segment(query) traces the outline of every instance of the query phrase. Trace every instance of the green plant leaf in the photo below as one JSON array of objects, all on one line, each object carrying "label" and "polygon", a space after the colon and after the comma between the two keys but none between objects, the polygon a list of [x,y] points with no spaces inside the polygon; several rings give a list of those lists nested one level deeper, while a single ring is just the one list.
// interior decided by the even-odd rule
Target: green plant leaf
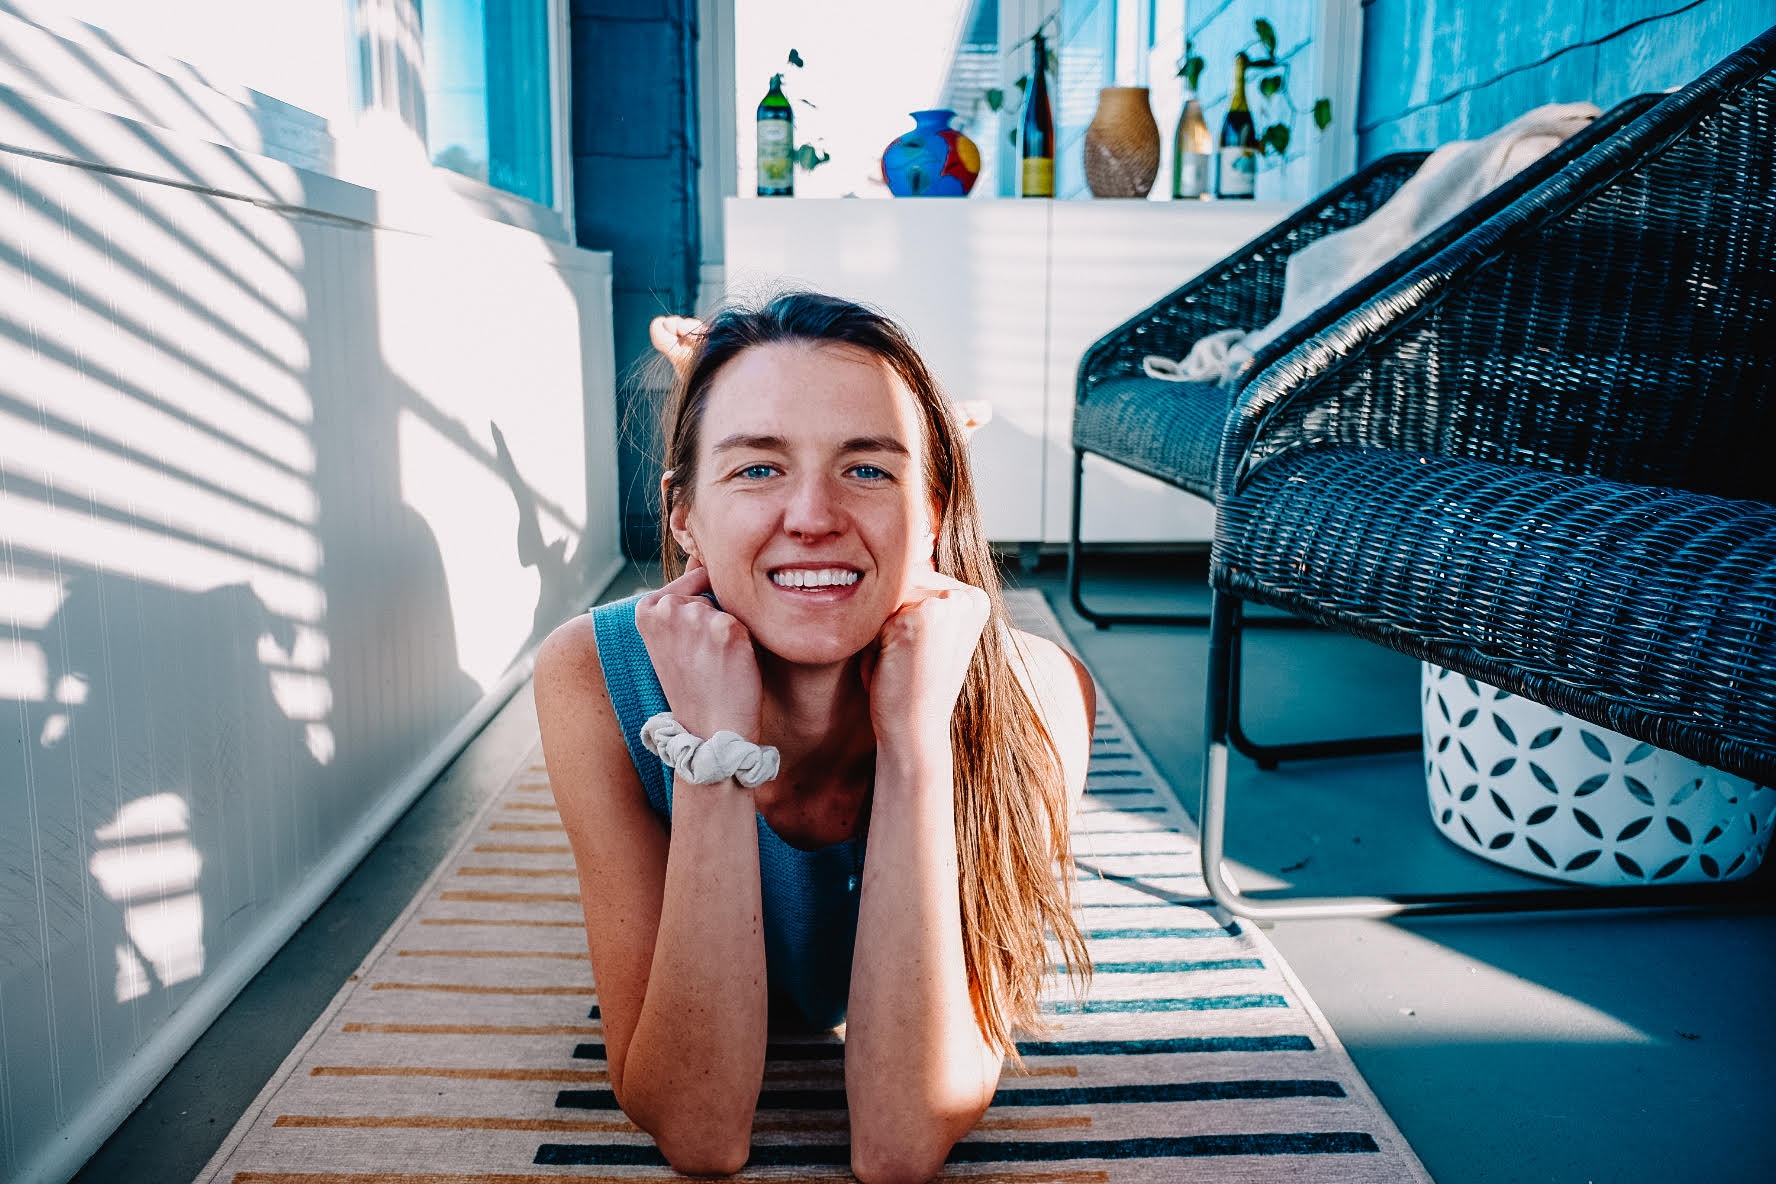
[{"label": "green plant leaf", "polygon": [[1204,59],[1194,51],[1194,43],[1187,40],[1184,52],[1177,75],[1185,79],[1189,89],[1197,90],[1205,65]]},{"label": "green plant leaf", "polygon": [[991,111],[998,112],[1004,104],[1004,91],[999,88],[989,88],[984,93],[985,101]]},{"label": "green plant leaf", "polygon": [[1266,98],[1274,97],[1282,88],[1282,76],[1273,74],[1259,80],[1259,93]]},{"label": "green plant leaf", "polygon": [[1326,98],[1320,98],[1313,103],[1312,116],[1317,130],[1324,131],[1329,127],[1332,121],[1332,108],[1330,100]]},{"label": "green plant leaf", "polygon": [[1270,22],[1263,18],[1258,18],[1254,23],[1256,34],[1259,41],[1264,46],[1268,53],[1274,57],[1277,46],[1277,40],[1274,28]]},{"label": "green plant leaf", "polygon": [[797,147],[794,156],[795,163],[804,171],[811,171],[830,160],[830,154],[818,151],[813,145],[805,143]]},{"label": "green plant leaf", "polygon": [[1029,76],[1021,76],[1016,80],[1015,84],[1021,96],[1027,92],[1029,84]]},{"label": "green plant leaf", "polygon": [[802,67],[806,64],[796,49],[790,48],[787,59],[790,65],[798,67]]},{"label": "green plant leaf", "polygon": [[1261,139],[1261,145],[1264,150],[1269,151],[1280,157],[1285,154],[1290,142],[1290,128],[1285,124],[1275,124],[1266,129]]}]

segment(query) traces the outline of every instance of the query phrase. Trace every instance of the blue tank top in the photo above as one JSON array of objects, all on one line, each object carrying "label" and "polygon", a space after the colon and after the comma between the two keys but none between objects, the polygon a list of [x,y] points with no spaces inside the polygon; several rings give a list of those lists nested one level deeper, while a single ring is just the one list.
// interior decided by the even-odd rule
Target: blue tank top
[{"label": "blue tank top", "polygon": [[[757,819],[762,895],[762,917],[769,985],[774,995],[790,999],[810,1026],[833,1028],[845,1018],[862,878],[865,842],[861,837],[814,850],[800,850],[779,837],[760,814]],[[653,810],[670,827],[673,772],[641,744],[638,733],[646,719],[669,708],[635,621],[635,605],[643,593],[591,609],[605,683],[633,763]]]}]

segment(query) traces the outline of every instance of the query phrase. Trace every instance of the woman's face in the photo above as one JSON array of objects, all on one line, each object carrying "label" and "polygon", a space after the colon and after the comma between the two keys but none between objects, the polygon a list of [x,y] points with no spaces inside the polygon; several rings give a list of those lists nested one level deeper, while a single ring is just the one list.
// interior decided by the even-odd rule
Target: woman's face
[{"label": "woman's face", "polygon": [[935,513],[925,493],[924,446],[916,401],[892,370],[874,355],[850,347],[791,342],[754,347],[734,358],[711,382],[701,424],[696,484],[688,505],[674,506],[670,523],[680,545],[708,568],[713,592],[724,610],[745,624],[758,644],[787,662],[821,666],[849,659],[870,643],[904,599],[911,577],[932,555]]}]

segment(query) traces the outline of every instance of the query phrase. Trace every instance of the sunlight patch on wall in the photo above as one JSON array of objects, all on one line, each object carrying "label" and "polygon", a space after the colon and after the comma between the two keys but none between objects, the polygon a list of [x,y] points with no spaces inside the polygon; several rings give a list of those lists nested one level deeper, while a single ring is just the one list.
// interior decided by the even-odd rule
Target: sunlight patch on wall
[{"label": "sunlight patch on wall", "polygon": [[517,518],[512,496],[503,481],[478,459],[468,454],[411,411],[401,410],[398,421],[400,496],[425,520],[437,542],[443,564],[455,630],[458,664],[485,691],[493,685],[527,638],[531,624],[509,611],[512,604],[535,604],[540,582],[534,569],[519,566],[515,554]]},{"label": "sunlight patch on wall", "polygon": [[205,489],[153,467],[94,448],[74,438],[0,411],[0,467],[97,506],[198,536],[233,551],[304,573],[315,573],[321,562],[319,543],[309,530],[242,505],[233,499]]},{"label": "sunlight patch on wall", "polygon": [[7,524],[7,540],[15,546],[59,556],[64,562],[196,592],[232,584],[247,584],[271,612],[300,621],[319,622],[326,612],[324,589],[314,580],[199,544],[141,530],[131,524],[100,519],[28,498],[0,492],[0,520]]},{"label": "sunlight patch on wall", "polygon": [[10,621],[16,628],[32,630],[41,629],[51,621],[67,598],[67,584],[62,577],[48,573],[40,573],[15,565],[10,571],[0,571],[0,621]]},{"label": "sunlight patch on wall", "polygon": [[330,682],[321,674],[328,660],[330,648],[326,635],[319,630],[308,626],[299,625],[294,627],[289,652],[269,630],[256,639],[256,654],[261,664],[267,668],[270,687],[275,702],[286,718],[306,722],[303,741],[311,756],[322,766],[329,764],[336,752],[336,739],[324,720],[332,712],[333,696]]},{"label": "sunlight patch on wall", "polygon": [[[19,170],[24,185],[57,190],[63,206],[51,216],[27,191],[5,235],[29,262],[13,284],[31,299],[29,320],[38,350],[77,359],[88,357],[93,340],[107,343],[102,355],[110,373],[300,471],[313,470],[312,448],[300,426],[312,420],[313,410],[302,376],[310,359],[295,322],[306,313],[305,298],[290,271],[299,255],[299,243],[285,221],[253,211],[226,218],[212,201],[196,209],[186,194],[162,216],[118,202],[113,179],[92,173],[66,179],[66,170],[28,159]],[[166,201],[165,186],[141,185],[128,196],[135,207]],[[283,258],[255,236],[259,230],[286,240],[293,259]],[[255,237],[244,235],[248,221]]]},{"label": "sunlight patch on wall", "polygon": [[14,638],[0,638],[0,698],[33,702],[45,700],[48,693],[48,659],[42,647],[33,642]]},{"label": "sunlight patch on wall", "polygon": [[116,946],[116,988],[118,1003],[145,994],[149,988],[148,970],[164,988],[202,975],[205,961],[202,902],[196,890],[203,859],[191,840],[188,805],[175,793],[162,793],[128,802],[113,820],[93,832],[100,846],[90,860],[90,870],[107,899],[123,906],[128,945]]}]

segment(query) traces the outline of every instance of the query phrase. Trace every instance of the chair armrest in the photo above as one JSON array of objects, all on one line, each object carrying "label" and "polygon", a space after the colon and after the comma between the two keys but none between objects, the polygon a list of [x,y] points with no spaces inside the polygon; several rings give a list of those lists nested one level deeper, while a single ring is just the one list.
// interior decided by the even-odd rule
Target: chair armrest
[{"label": "chair armrest", "polygon": [[1759,454],[1776,432],[1776,162],[1776,30],[1771,30],[1329,326],[1272,364],[1245,386],[1222,442],[1216,488],[1225,497],[1268,458],[1292,449],[1330,443],[1495,461],[1641,484],[1674,486],[1726,496],[1776,502],[1776,470]]},{"label": "chair armrest", "polygon": [[1110,378],[1142,373],[1142,359],[1151,354],[1181,359],[1199,338],[1227,328],[1254,329],[1274,318],[1281,305],[1285,264],[1295,251],[1330,232],[1357,223],[1386,201],[1428,156],[1426,152],[1400,152],[1379,159],[1305,205],[1244,246],[1100,338],[1085,354],[1078,369],[1077,397],[1082,402],[1097,384]]}]

